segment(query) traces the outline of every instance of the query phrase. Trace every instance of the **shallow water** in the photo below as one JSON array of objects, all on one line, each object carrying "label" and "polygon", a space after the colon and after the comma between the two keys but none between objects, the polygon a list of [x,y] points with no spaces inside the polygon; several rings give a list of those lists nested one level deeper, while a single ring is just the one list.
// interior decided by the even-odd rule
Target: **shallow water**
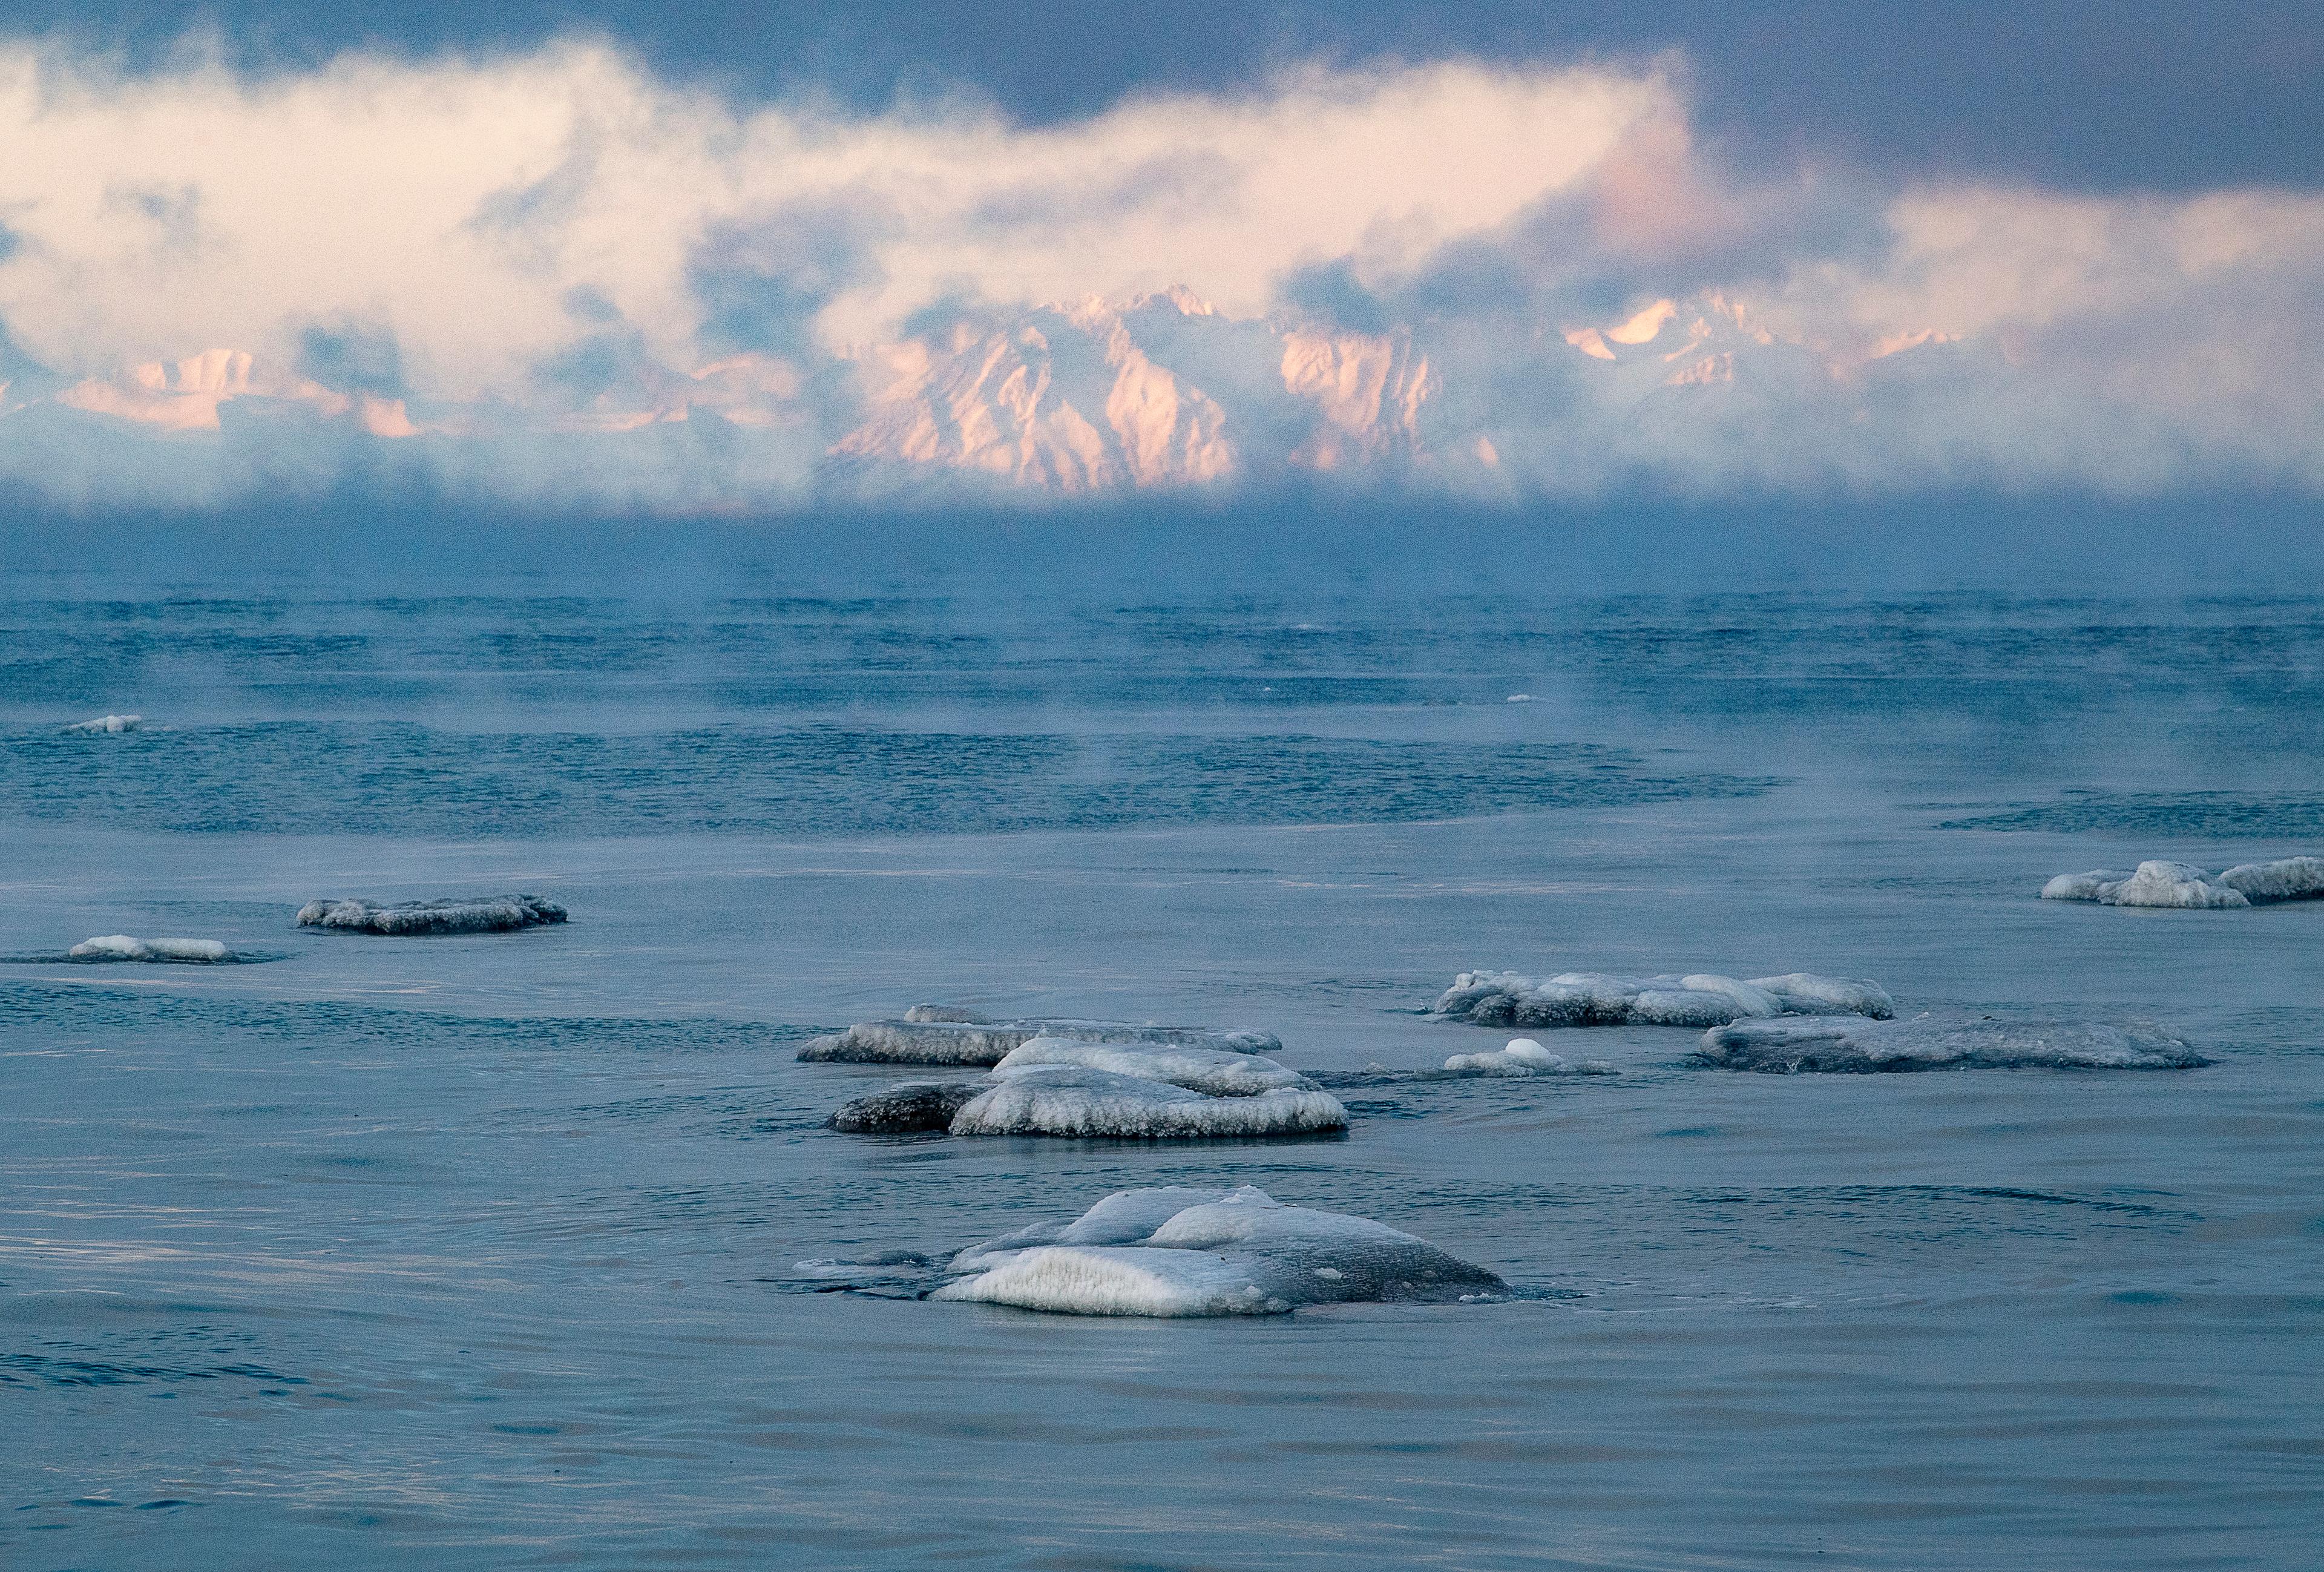
[{"label": "shallow water", "polygon": [[[2324,1464],[2324,902],[2228,913],[2119,911],[2035,901],[2048,874],[2165,855],[2209,865],[2308,850],[2324,813],[2324,602],[1849,601],[1800,596],[1511,604],[1276,592],[1174,601],[733,596],[645,603],[538,584],[452,595],[118,587],[73,576],[9,581],[0,623],[0,954],[52,953],[98,932],[212,938],[283,958],[249,966],[0,965],[0,1553],[7,1567],[989,1565],[1030,1567],[2293,1567],[2312,1564]],[[819,1124],[846,1096],[911,1072],[792,1062],[807,1034],[932,998],[993,1010],[1264,1027],[1302,1070],[1427,1067],[1509,1036],[1416,1013],[1465,967],[1862,975],[1919,1009],[2152,1019],[2218,1060],[2195,1071],[1764,1077],[1690,1067],[1696,1033],[1640,1027],[1551,1035],[1557,1052],[1616,1061],[1621,1076],[1351,1085],[1345,1138],[1221,1145],[839,1137]],[[1138,1184],[1241,1184],[1402,1226],[1508,1277],[1522,1297],[1490,1306],[1349,1306],[1234,1324],[1084,1320],[838,1292],[797,1262],[955,1247]],[[512,888],[564,901],[571,925],[501,937],[401,941],[291,930],[290,912],[322,893],[399,899]],[[145,715],[146,732],[65,738],[59,726],[110,710]]]}]

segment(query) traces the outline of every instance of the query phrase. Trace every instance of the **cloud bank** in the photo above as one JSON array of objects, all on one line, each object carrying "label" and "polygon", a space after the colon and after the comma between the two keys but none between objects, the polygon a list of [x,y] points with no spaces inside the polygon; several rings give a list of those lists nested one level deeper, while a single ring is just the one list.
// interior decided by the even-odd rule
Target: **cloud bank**
[{"label": "cloud bank", "polygon": [[872,116],[732,103],[659,82],[608,49],[570,46],[491,64],[351,60],[262,80],[201,65],[128,78],[24,46],[0,56],[0,474],[71,504],[226,504],[248,492],[413,480],[512,501],[688,510],[798,506],[842,495],[979,496],[1250,485],[1323,473],[1336,484],[1488,497],[1587,497],[1640,484],[1680,493],[2062,488],[2129,496],[2224,485],[2324,491],[2324,371],[2301,347],[2324,322],[2324,194],[2256,190],[2143,199],[1874,179],[1831,162],[1738,170],[1696,143],[1681,74],[1595,66],[1545,72],[1454,64],[1288,75],[1250,96],[1136,100],[1080,123],[1028,129],[967,110]]}]

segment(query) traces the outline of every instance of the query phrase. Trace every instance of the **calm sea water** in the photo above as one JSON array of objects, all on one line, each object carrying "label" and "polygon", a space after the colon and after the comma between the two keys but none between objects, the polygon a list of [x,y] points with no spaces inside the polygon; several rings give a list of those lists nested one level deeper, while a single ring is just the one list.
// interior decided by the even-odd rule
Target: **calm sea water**
[{"label": "calm sea water", "polygon": [[[415,588],[110,581],[93,572],[0,580],[0,953],[33,956],[98,933],[210,937],[282,959],[232,967],[0,966],[0,1562],[12,1568],[360,1567],[2304,1567],[2324,1538],[2324,903],[2227,914],[2111,911],[2033,900],[2047,875],[2165,855],[2211,865],[2324,848],[2324,601],[1540,597],[1525,586],[1390,598],[1345,592],[802,595],[761,581],[629,599],[545,583]],[[1266,1027],[1301,1069],[1430,1065],[1504,1038],[1418,1014],[1459,968],[1868,975],[1917,1009],[2149,1018],[2201,1042],[2218,1063],[2193,1073],[1767,1077],[1690,1068],[1686,1031],[1604,1030],[1554,1044],[1618,1062],[1614,1078],[1401,1084],[1354,1091],[1344,1140],[1197,1145],[844,1138],[820,1121],[890,1071],[792,1062],[805,1034],[915,1003]],[[1500,1305],[1346,1307],[1235,1324],[1088,1320],[818,1291],[800,1260],[950,1248],[1138,1184],[1242,1184],[1410,1229],[1507,1276],[1524,1296]],[[386,941],[294,932],[295,906],[322,893],[403,898],[520,888],[567,902],[569,927],[493,939]],[[62,723],[140,712],[142,733],[67,737]]]}]

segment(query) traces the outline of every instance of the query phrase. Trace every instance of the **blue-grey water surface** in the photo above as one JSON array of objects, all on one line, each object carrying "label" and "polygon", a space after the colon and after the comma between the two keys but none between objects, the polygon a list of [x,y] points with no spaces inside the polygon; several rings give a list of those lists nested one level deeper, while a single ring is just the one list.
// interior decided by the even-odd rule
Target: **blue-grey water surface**
[{"label": "blue-grey water surface", "polygon": [[[0,966],[0,1561],[11,1568],[405,1567],[2304,1567],[2324,1536],[2324,902],[2230,913],[2120,911],[2034,900],[2047,875],[2167,855],[2210,865],[2324,848],[2324,600],[1416,595],[1270,588],[1205,595],[798,594],[762,582],[625,598],[596,587],[154,584],[24,573],[0,582],[0,953],[36,957],[98,933],[205,937],[283,958],[245,966]],[[1753,1077],[1689,1068],[1692,1032],[1622,1028],[1552,1045],[1618,1062],[1618,1077],[1390,1084],[1353,1089],[1345,1139],[1226,1145],[847,1138],[820,1128],[835,1104],[897,1072],[792,1061],[806,1034],[915,1003],[1266,1027],[1301,1069],[1430,1066],[1507,1036],[1418,1014],[1457,969],[1479,967],[1865,975],[1920,1009],[2153,1019],[2217,1060],[2192,1073]],[[827,1291],[797,1262],[953,1247],[1133,1185],[1259,1183],[1280,1199],[1379,1217],[1499,1271],[1521,1294],[1495,1305],[1343,1307],[1252,1322],[1102,1321]],[[506,937],[396,941],[293,931],[300,902],[517,890],[567,902],[570,925]],[[105,712],[143,714],[147,730],[93,738],[58,728]]]}]

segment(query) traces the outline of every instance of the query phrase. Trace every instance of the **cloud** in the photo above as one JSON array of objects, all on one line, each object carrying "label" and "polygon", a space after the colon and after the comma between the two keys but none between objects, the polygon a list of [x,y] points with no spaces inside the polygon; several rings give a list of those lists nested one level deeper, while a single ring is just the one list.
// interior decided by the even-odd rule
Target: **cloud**
[{"label": "cloud", "polygon": [[[255,79],[202,63],[127,78],[71,55],[0,46],[0,468],[91,502],[142,499],[157,485],[218,502],[252,485],[344,484],[350,464],[496,495],[687,508],[798,504],[899,469],[944,485],[1244,484],[1328,466],[1342,483],[1584,496],[1640,483],[1706,495],[1738,488],[2054,487],[2134,493],[2232,483],[2324,489],[2324,372],[2296,347],[2324,319],[2324,197],[2292,190],[2107,198],[1870,176],[1828,159],[1738,171],[1698,142],[1679,74],[1644,68],[1301,69],[1245,94],[1138,98],[1084,120],[1027,128],[973,109],[865,115],[726,100],[659,81],[613,50],[573,44],[492,61],[346,60]],[[181,444],[164,463],[136,456],[140,419]],[[1120,309],[1178,284],[1204,303]]]}]

